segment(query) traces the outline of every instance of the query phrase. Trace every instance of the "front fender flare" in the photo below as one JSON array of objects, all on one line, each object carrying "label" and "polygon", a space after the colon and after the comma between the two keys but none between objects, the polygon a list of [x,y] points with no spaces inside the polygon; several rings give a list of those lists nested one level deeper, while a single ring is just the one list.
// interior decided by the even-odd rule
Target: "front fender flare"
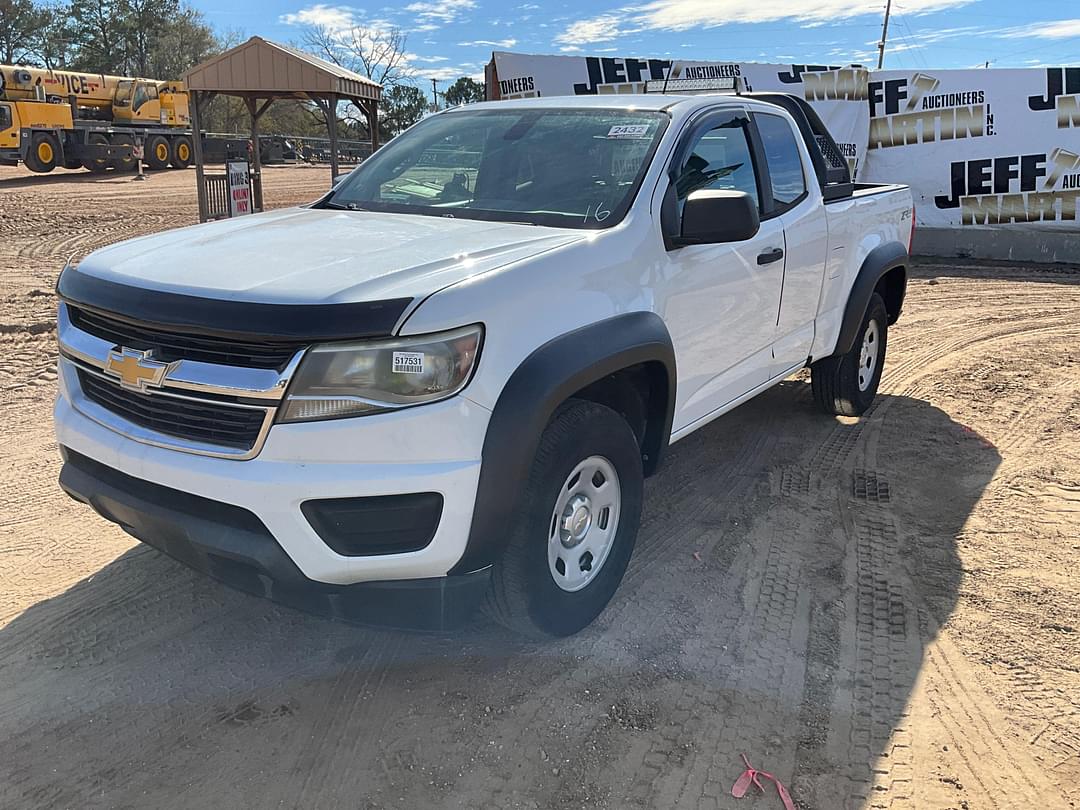
[{"label": "front fender flare", "polygon": [[469,573],[491,564],[500,552],[510,526],[521,506],[520,502],[541,435],[559,405],[590,384],[623,369],[645,363],[660,364],[666,373],[666,398],[657,406],[665,409],[658,420],[649,420],[655,426],[644,434],[642,453],[647,472],[655,468],[670,439],[676,385],[674,349],[668,331],[660,317],[651,311],[624,314],[563,334],[533,351],[512,374],[500,394],[489,421],[482,452],[482,462],[468,543],[462,556],[449,574]]}]

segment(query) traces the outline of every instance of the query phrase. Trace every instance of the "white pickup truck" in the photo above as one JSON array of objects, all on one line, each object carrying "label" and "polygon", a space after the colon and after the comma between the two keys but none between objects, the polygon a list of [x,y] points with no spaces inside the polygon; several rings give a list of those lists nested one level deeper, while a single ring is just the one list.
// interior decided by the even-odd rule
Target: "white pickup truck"
[{"label": "white pickup truck", "polygon": [[657,473],[667,446],[808,365],[817,402],[826,413],[859,415],[873,402],[882,369],[888,328],[902,311],[913,221],[912,198],[905,186],[856,186],[831,138],[806,102],[784,95],[644,95],[483,103],[435,114],[394,139],[315,204],[142,237],[103,249],[64,269],[58,281],[60,393],[55,410],[63,489],[136,537],[199,570],[257,594],[357,621],[431,628],[456,626],[482,605],[496,619],[529,635],[558,636],[577,632],[602,612],[622,578],[636,541],[644,478]]}]

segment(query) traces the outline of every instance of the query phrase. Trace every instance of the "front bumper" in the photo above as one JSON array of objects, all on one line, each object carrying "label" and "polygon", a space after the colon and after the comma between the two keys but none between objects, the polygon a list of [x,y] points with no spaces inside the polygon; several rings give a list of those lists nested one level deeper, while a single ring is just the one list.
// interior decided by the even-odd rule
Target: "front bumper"
[{"label": "front bumper", "polygon": [[[351,585],[362,582],[443,577],[461,557],[470,533],[484,438],[490,412],[460,395],[442,402],[385,414],[320,422],[274,425],[257,458],[243,461],[202,456],[141,443],[124,434],[123,423],[106,425],[88,415],[95,411],[84,401],[73,364],[60,358],[60,393],[54,414],[58,444],[129,477],[245,510],[254,515],[306,579],[329,585]],[[400,495],[408,493],[438,493],[444,501],[438,525],[430,542],[420,550],[360,557],[340,555],[325,543],[302,512],[302,504],[312,500]]]},{"label": "front bumper", "polygon": [[60,478],[61,487],[75,499],[87,503],[106,519],[118,524],[130,534],[195,569],[242,590],[315,613],[357,622],[415,629],[443,630],[459,626],[471,616],[487,588],[488,569],[461,576],[341,585],[320,584],[305,577],[255,514],[242,508],[161,486],[122,473],[62,446],[64,462]]}]

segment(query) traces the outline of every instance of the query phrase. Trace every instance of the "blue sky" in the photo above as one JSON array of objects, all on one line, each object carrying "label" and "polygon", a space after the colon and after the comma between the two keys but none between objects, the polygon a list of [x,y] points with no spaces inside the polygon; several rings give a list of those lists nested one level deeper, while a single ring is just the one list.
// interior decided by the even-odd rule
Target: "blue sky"
[{"label": "blue sky", "polygon": [[[541,0],[407,0],[398,4],[353,5],[282,0],[232,0],[227,7],[209,0],[194,0],[215,27],[290,43],[300,41],[305,24],[321,24],[343,29],[355,24],[379,28],[394,26],[406,32],[410,66],[418,80],[450,80],[464,74],[480,78],[493,49],[532,53],[562,53],[741,61],[874,64],[885,0],[674,0],[545,2]],[[885,67],[890,68],[945,68],[980,67],[988,60],[992,67],[1024,67],[1048,64],[1080,64],[1080,5],[1059,0],[894,0]]]}]

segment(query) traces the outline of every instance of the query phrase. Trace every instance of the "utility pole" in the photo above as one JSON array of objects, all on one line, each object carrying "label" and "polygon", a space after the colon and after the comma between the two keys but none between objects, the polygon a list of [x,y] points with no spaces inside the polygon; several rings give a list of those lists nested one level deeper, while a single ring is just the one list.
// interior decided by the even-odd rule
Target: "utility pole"
[{"label": "utility pole", "polygon": [[884,54],[886,43],[892,0],[887,0],[883,25],[883,29],[881,39],[878,45],[879,51],[879,57],[877,66],[877,70],[881,70],[883,66]]},{"label": "utility pole", "polygon": [[437,79],[433,78],[432,77],[433,101],[433,111],[438,111],[438,104]]}]

